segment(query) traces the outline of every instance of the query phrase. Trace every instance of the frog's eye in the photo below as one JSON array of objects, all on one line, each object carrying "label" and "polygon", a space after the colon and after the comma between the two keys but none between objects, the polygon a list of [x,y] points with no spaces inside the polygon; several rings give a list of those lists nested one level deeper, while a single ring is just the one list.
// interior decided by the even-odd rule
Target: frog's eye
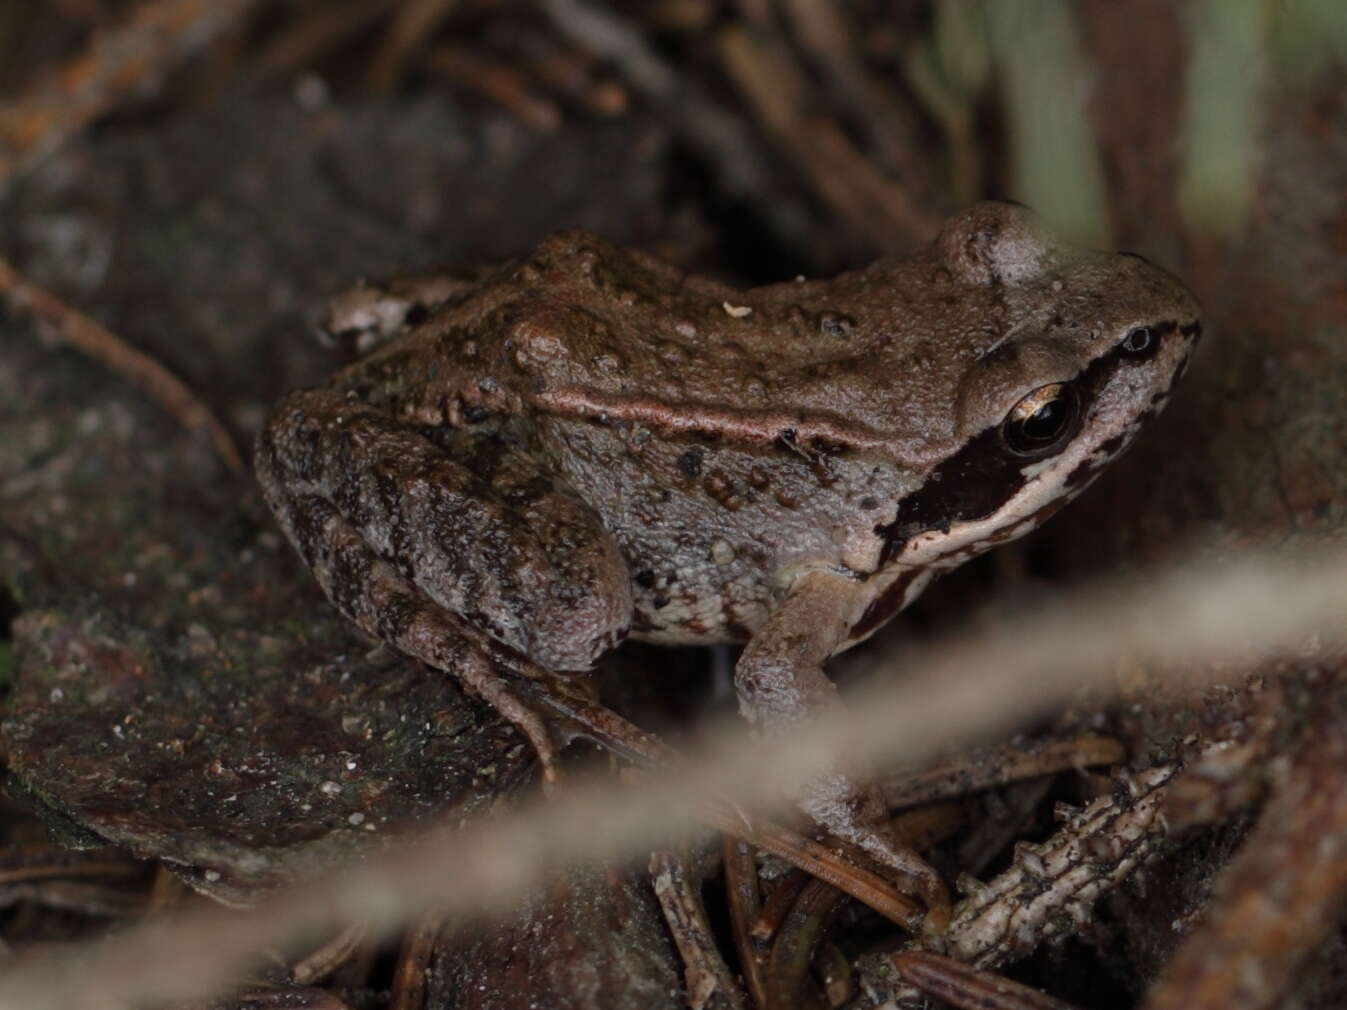
[{"label": "frog's eye", "polygon": [[1134,358],[1141,358],[1148,357],[1158,348],[1159,340],[1152,328],[1143,326],[1131,329],[1118,346],[1125,355]]},{"label": "frog's eye", "polygon": [[1053,383],[1036,389],[1023,398],[1011,409],[1001,427],[1002,438],[1009,449],[1017,455],[1032,456],[1045,455],[1058,448],[1069,439],[1076,429],[1079,412],[1077,395],[1069,384]]}]

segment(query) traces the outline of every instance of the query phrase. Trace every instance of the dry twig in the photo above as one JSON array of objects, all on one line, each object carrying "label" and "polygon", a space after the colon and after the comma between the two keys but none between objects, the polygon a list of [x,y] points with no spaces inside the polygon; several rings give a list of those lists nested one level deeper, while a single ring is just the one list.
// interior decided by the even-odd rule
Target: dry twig
[{"label": "dry twig", "polygon": [[116,335],[87,316],[71,307],[43,288],[23,278],[4,260],[0,258],[0,296],[15,312],[28,314],[66,343],[128,380],[190,431],[207,436],[222,461],[237,474],[246,474],[246,468],[229,432],[210,409],[178,378],[156,360],[129,345]]},{"label": "dry twig", "polygon": [[878,155],[889,169],[906,168],[909,175],[915,174],[920,160],[919,133],[912,113],[901,105],[881,82],[867,70],[864,57],[856,43],[854,30],[846,15],[846,5],[832,0],[775,0],[788,20],[797,43],[807,52],[824,74],[852,122],[859,124],[871,140]]},{"label": "dry twig", "polygon": [[885,177],[860,153],[835,120],[810,113],[807,80],[791,60],[785,47],[772,45],[770,40],[736,25],[722,30],[717,39],[720,62],[771,135],[809,181],[823,202],[847,223],[853,233],[876,249],[892,248],[900,238],[928,240],[939,231],[940,221],[917,206],[899,186]]},{"label": "dry twig", "polygon": [[[923,915],[920,905],[899,892],[890,882],[875,873],[844,860],[826,846],[765,817],[747,818],[740,808],[716,795],[714,790],[698,807],[698,816],[709,825],[779,857],[842,890],[909,931],[920,929]],[[584,697],[571,684],[521,660],[488,642],[501,666],[517,674],[519,685],[535,700],[578,724],[583,733],[615,754],[646,767],[676,768],[681,758],[657,738],[630,723],[615,712]],[[640,778],[634,770],[628,777],[631,782]]]},{"label": "dry twig", "polygon": [[357,951],[366,938],[368,931],[367,925],[362,921],[353,924],[342,930],[325,943],[294,963],[291,969],[291,980],[299,985],[309,985],[326,978],[349,960]]},{"label": "dry twig", "polygon": [[764,161],[752,131],[691,81],[682,76],[649,45],[639,30],[614,12],[583,0],[543,0],[544,7],[560,34],[616,66],[636,92],[667,113],[683,137],[707,159],[727,192],[756,206],[777,232],[804,248],[812,243],[808,211],[795,200],[783,196],[773,183],[774,169]]},{"label": "dry twig", "polygon": [[774,939],[765,972],[766,994],[765,1010],[793,1010],[797,1008],[821,1008],[823,1003],[810,976],[810,966],[817,948],[832,919],[845,901],[845,894],[815,879],[806,883],[797,896]]},{"label": "dry twig", "polygon": [[389,1010],[422,1010],[426,1002],[426,974],[435,950],[435,945],[444,924],[442,915],[433,910],[422,915],[404,935],[394,975]]},{"label": "dry twig", "polygon": [[690,867],[685,845],[683,851],[659,850],[651,857],[650,866],[654,890],[683,963],[687,996],[691,1010],[744,1010],[745,1006],[740,988],[730,972],[716,944],[700,895],[700,881]]},{"label": "dry twig", "polygon": [[990,973],[975,970],[956,960],[929,952],[905,952],[893,955],[892,963],[906,982],[960,1010],[1076,1010],[1071,1005],[1030,987]]},{"label": "dry twig", "polygon": [[765,943],[777,934],[799,895],[809,880],[808,875],[796,869],[780,877],[769,893],[767,899],[750,925],[749,934],[755,941]]},{"label": "dry twig", "polygon": [[1302,963],[1337,924],[1347,895],[1347,735],[1343,732],[1347,703],[1341,684],[1334,699],[1311,724],[1305,740],[1241,851],[1222,871],[1201,925],[1183,942],[1145,1005],[1150,1010],[1269,1010],[1277,1006]]},{"label": "dry twig", "polygon": [[146,865],[116,850],[72,851],[45,846],[16,846],[0,852],[0,887],[8,887],[16,884],[55,879],[131,880],[145,876]]},{"label": "dry twig", "polygon": [[346,0],[342,2],[314,4],[306,15],[269,40],[253,61],[252,70],[257,79],[286,75],[309,65],[322,54],[365,30],[387,14],[396,0]]},{"label": "dry twig", "polygon": [[367,77],[370,87],[375,93],[387,95],[396,91],[406,74],[410,58],[427,45],[429,39],[458,5],[458,0],[403,0],[395,9],[395,16],[370,63]]},{"label": "dry twig", "polygon": [[1278,748],[1278,738],[1297,720],[1304,706],[1289,697],[1284,683],[1275,682],[1270,686],[1260,684],[1253,686],[1261,695],[1253,712],[1236,727],[1239,731],[1233,738],[1210,743],[1198,759],[1187,766],[1169,789],[1164,815],[1174,832],[1217,822],[1261,801],[1270,786],[1271,764],[1269,760]]},{"label": "dry twig", "polygon": [[754,848],[726,833],[723,837],[722,854],[732,937],[739,956],[740,966],[746,988],[754,1007],[763,1007],[765,1000],[762,954],[752,932],[752,926],[761,909],[761,896]]},{"label": "dry twig", "polygon": [[562,124],[561,112],[555,103],[531,89],[526,79],[515,67],[485,58],[467,45],[443,44],[432,49],[427,58],[428,69],[461,86],[469,88],[498,104],[517,119],[535,129],[545,132],[555,132]]},{"label": "dry twig", "polygon": [[42,76],[24,96],[0,108],[0,192],[18,172],[26,171],[100,116],[130,100],[140,99],[157,91],[169,73],[251,13],[264,0],[148,0],[136,6],[121,24],[95,35],[85,50],[56,70]]},{"label": "dry twig", "polygon": [[1117,740],[1093,734],[1084,734],[1070,739],[1050,739],[1013,743],[990,749],[968,752],[916,772],[896,770],[880,780],[889,808],[898,808],[960,796],[1030,778],[1049,775],[1075,768],[1118,763],[1126,757],[1125,750]]},{"label": "dry twig", "polygon": [[1161,814],[1167,785],[1176,773],[1174,766],[1159,766],[1140,773],[1121,773],[1116,794],[1095,800],[1083,810],[1069,814],[1061,830],[1043,844],[1017,844],[1013,864],[986,885],[968,882],[973,893],[958,905],[945,940],[945,953],[981,968],[997,967],[1033,950],[1043,939],[1060,934],[1065,922],[1086,923],[1093,903],[1156,855],[1169,835]]},{"label": "dry twig", "polygon": [[[823,943],[825,934],[833,917],[847,896],[821,879],[806,879],[801,875],[781,881],[752,928],[751,937],[771,938],[771,946],[762,970],[764,996],[758,1005],[775,1010],[803,1007],[823,1006],[810,978],[810,970]],[[890,822],[891,837],[915,851],[923,851],[938,843],[965,823],[962,805],[953,802],[931,804],[905,811]],[[833,980],[835,985],[849,988],[850,967]]]}]

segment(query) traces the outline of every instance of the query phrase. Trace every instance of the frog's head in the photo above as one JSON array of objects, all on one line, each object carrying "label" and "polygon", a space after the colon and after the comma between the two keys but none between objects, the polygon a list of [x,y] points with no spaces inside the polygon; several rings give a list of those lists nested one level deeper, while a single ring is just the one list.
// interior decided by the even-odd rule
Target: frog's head
[{"label": "frog's head", "polygon": [[1005,204],[979,204],[951,221],[937,242],[936,255],[971,299],[995,306],[996,328],[984,342],[972,348],[954,391],[955,432],[948,449],[932,465],[917,488],[899,502],[894,520],[876,529],[884,537],[883,560],[905,566],[951,566],[992,546],[1028,532],[1085,488],[1163,406],[1201,331],[1199,305],[1181,282],[1136,255],[1082,251],[1052,240],[1028,210]]}]

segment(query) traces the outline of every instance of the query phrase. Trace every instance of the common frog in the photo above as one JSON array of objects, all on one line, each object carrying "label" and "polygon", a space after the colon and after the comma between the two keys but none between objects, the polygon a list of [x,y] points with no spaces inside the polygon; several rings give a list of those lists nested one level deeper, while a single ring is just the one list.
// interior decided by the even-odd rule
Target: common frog
[{"label": "common frog", "polygon": [[[1200,331],[1198,304],[1176,279],[1137,256],[1077,250],[1051,239],[1026,209],[984,202],[951,219],[930,250],[827,280],[803,279],[740,291],[578,231],[553,236],[525,257],[467,282],[421,280],[425,301],[368,291],[346,336],[377,348],[320,388],[292,392],[275,407],[257,443],[256,467],[270,506],[336,606],[371,635],[462,678],[523,729],[550,764],[546,726],[492,671],[491,649],[502,645],[553,671],[583,671],[626,637],[671,644],[744,643],[734,674],[742,711],[752,723],[779,732],[838,701],[823,664],[872,633],[916,597],[936,574],[1032,529],[1083,489],[1165,403]],[[877,791],[839,772],[808,786],[800,802],[825,827],[939,892],[928,869],[886,839]]]}]

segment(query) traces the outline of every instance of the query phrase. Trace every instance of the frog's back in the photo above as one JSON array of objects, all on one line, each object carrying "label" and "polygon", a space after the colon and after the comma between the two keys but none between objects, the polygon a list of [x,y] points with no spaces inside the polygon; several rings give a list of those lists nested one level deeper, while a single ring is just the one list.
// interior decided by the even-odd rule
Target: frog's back
[{"label": "frog's back", "polygon": [[608,416],[620,416],[627,407],[639,414],[705,415],[704,430],[761,428],[770,442],[784,430],[832,432],[834,441],[887,439],[925,411],[907,399],[918,385],[933,391],[944,385],[936,343],[949,337],[930,257],[893,261],[827,281],[799,280],[745,290],[688,274],[644,254],[621,249],[590,233],[572,232],[552,237],[515,271],[522,288],[511,324],[499,330],[523,365],[541,404],[590,414],[606,406]]},{"label": "frog's back", "polygon": [[772,442],[784,437],[806,443],[892,449],[896,436],[916,449],[950,434],[932,420],[946,418],[954,381],[941,345],[950,338],[949,306],[959,306],[968,318],[984,317],[962,291],[942,290],[929,257],[890,262],[825,282],[795,281],[743,291],[683,272],[644,254],[623,250],[588,232],[552,235],[528,256],[504,267],[471,294],[347,370],[336,381],[423,423],[454,423],[485,413],[541,413],[632,422],[655,430],[694,431]]},{"label": "frog's back", "polygon": [[471,294],[342,374],[337,381],[426,424],[456,424],[490,414],[557,416],[629,425],[665,435],[699,434],[707,437],[877,453],[911,466],[935,462],[961,440],[961,390],[977,363],[1028,335],[1049,333],[1062,350],[1061,372],[1068,378],[1081,358],[1068,344],[1084,340],[1098,315],[1094,301],[1115,298],[1116,255],[1098,270],[1108,282],[1077,291],[1057,278],[1060,249],[1038,241],[1022,209],[986,203],[953,220],[938,244],[916,256],[888,261],[826,281],[793,281],[742,291],[682,271],[645,254],[624,250],[586,231],[563,232],[546,239],[531,254],[500,269]]}]

